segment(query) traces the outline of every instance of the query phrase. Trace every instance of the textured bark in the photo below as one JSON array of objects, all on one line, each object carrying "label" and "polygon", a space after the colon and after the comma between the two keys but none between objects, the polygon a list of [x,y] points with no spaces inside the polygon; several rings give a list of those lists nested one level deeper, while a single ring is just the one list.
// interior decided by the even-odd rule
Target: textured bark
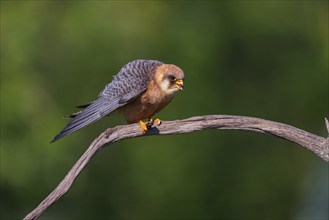
[{"label": "textured bark", "polygon": [[[142,135],[138,124],[124,125],[118,126],[113,128],[109,128],[99,135],[75,164],[65,177],[55,189],[31,212],[23,219],[35,219],[39,216],[49,207],[64,195],[70,188],[74,181],[90,160],[98,151],[107,146],[121,140],[142,136],[155,135],[166,135],[190,133],[193,132],[208,129],[232,129],[250,131],[256,132],[282,138],[295,143],[309,150],[327,162],[329,162],[329,138],[315,135],[303,130],[285,124],[262,119],[242,116],[220,115],[207,115],[205,116],[198,116],[182,120],[168,121],[164,121],[160,126],[152,128],[146,135]],[[327,119],[325,119],[328,132],[329,130],[329,124]]]}]

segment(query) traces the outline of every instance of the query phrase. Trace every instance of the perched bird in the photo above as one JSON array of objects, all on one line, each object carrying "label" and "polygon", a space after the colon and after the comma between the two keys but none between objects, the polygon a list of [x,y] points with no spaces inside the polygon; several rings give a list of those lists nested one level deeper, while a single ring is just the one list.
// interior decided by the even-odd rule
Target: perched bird
[{"label": "perched bird", "polygon": [[[98,99],[85,105],[79,107],[84,109],[67,117],[72,119],[51,142],[53,142],[90,124],[100,119],[114,111],[118,111],[122,113],[128,124],[139,122],[143,135],[155,123],[160,126],[161,121],[157,118],[153,119],[152,116],[164,108],[167,104],[171,102],[174,96],[177,91],[183,90],[184,74],[180,68],[171,64],[165,64],[159,61],[153,60],[135,60],[125,65],[114,78],[99,95]],[[146,123],[141,120],[146,118],[150,119]]]}]

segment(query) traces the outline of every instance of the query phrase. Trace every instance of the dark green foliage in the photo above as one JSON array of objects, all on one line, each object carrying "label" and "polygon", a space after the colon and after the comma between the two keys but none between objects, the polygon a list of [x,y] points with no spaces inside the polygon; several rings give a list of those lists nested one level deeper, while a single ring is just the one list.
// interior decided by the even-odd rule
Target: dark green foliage
[{"label": "dark green foliage", "polygon": [[[61,117],[76,111],[75,106],[95,100],[98,94],[125,63],[137,59],[155,59],[175,64],[184,70],[186,75],[185,88],[167,108],[158,115],[163,121],[208,114],[232,114],[258,117],[286,123],[326,137],[324,118],[328,116],[328,1],[205,1],[201,2],[151,1],[1,1],[1,219],[20,219],[37,205],[59,182],[95,137],[106,128],[125,122],[116,113],[53,144],[48,143],[66,123]],[[324,219],[328,206],[328,165],[310,152],[294,144],[257,134],[234,131],[203,131],[198,133],[176,136],[161,136],[132,139],[118,143],[97,154],[79,177],[69,192],[39,219],[120,219],[124,220],[229,219]]]}]

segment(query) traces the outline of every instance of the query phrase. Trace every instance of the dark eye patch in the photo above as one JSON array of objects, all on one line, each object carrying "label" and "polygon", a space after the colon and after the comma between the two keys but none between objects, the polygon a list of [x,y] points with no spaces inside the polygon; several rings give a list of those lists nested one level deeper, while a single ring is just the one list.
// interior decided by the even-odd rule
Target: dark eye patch
[{"label": "dark eye patch", "polygon": [[168,75],[169,80],[172,81],[176,81],[176,77],[173,75]]}]

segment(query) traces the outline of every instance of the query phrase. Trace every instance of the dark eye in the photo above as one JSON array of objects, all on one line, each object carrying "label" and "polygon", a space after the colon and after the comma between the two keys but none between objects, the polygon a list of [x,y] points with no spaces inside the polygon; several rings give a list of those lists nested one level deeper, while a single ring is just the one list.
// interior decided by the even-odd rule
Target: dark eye
[{"label": "dark eye", "polygon": [[172,75],[168,75],[169,80],[172,81],[176,81],[176,77]]}]

